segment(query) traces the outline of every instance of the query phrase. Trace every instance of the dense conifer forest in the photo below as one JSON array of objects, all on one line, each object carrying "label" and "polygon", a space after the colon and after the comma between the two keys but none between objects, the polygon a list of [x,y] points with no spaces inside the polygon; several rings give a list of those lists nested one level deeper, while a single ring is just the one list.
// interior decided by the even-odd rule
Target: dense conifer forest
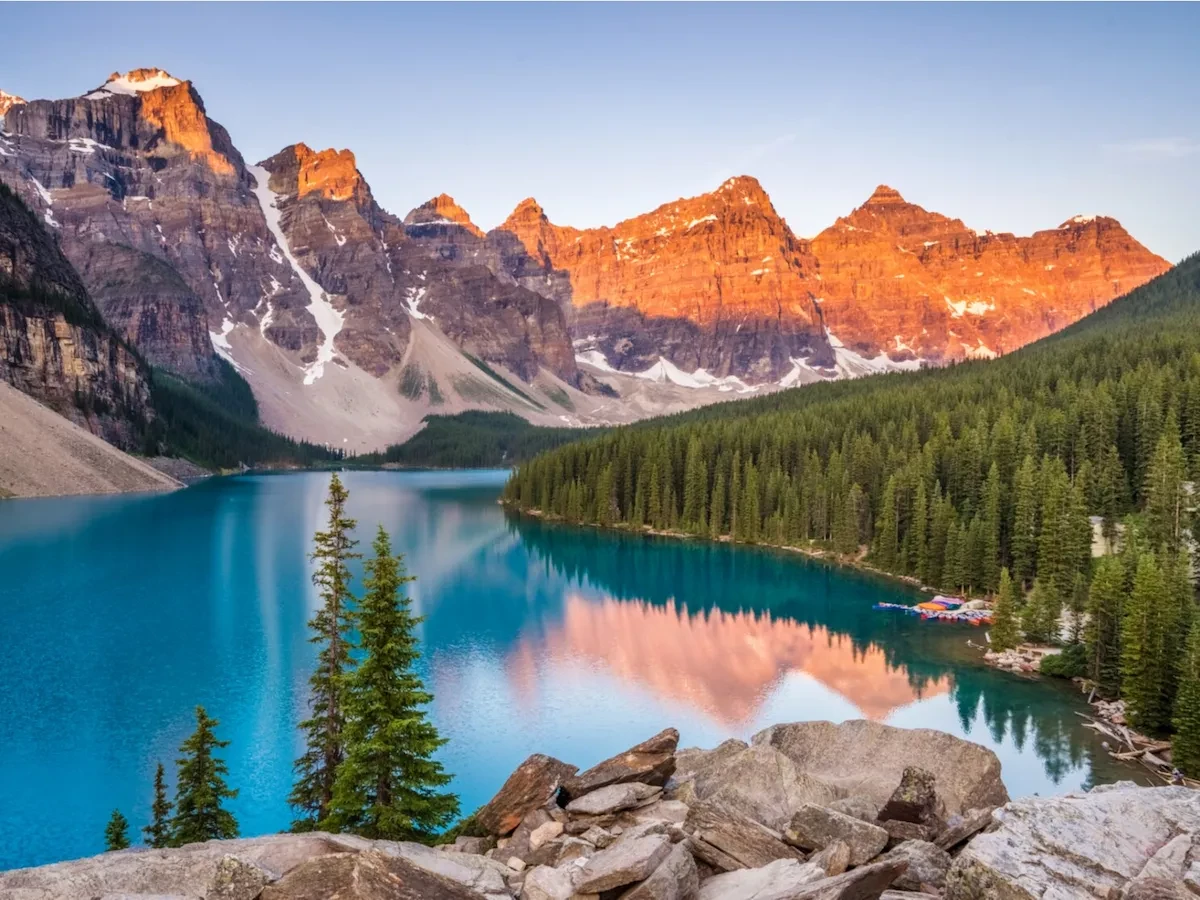
[{"label": "dense conifer forest", "polygon": [[356,464],[367,465],[396,464],[409,467],[470,468],[510,466],[528,460],[537,454],[587,436],[602,433],[598,429],[538,427],[511,412],[492,412],[475,410],[453,415],[431,415],[426,417],[424,428],[405,443],[392,446],[382,453],[361,455],[353,459]]},{"label": "dense conifer forest", "polygon": [[[1194,484],[1200,477],[1200,254],[1061,333],[999,360],[801,388],[745,402],[723,404],[616,430],[547,452],[520,466],[505,488],[507,504],[571,522],[680,532],[706,537],[826,550],[955,593],[995,595],[1005,585],[998,627],[1001,639],[1084,643],[1083,665],[1105,693],[1127,697],[1135,724],[1150,731],[1168,731],[1195,603],[1188,565]],[[1093,560],[1093,520],[1100,535],[1124,549],[1118,554]]]},{"label": "dense conifer forest", "polygon": [[225,360],[218,360],[220,379],[212,383],[190,382],[157,368],[152,372],[152,402],[157,416],[145,438],[147,452],[182,456],[202,466],[213,468],[234,468],[240,465],[319,465],[343,459],[342,451],[291,439],[266,428],[259,423],[257,405],[248,383]]}]

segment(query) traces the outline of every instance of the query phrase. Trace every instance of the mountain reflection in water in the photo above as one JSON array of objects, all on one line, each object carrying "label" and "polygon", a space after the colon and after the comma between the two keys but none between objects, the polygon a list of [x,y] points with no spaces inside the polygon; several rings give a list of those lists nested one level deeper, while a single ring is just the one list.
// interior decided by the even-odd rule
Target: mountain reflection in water
[{"label": "mountain reflection in water", "polygon": [[871,645],[859,650],[847,636],[834,634],[825,628],[772,617],[769,612],[709,610],[693,613],[671,601],[660,607],[642,601],[588,600],[576,593],[566,596],[561,621],[547,626],[541,634],[524,634],[509,659],[510,672],[522,695],[537,688],[534,673],[538,659],[559,667],[585,659],[604,666],[614,675],[706,714],[726,726],[741,730],[754,721],[768,698],[790,672],[804,673],[850,702],[860,716],[883,721],[897,709],[920,698],[945,694],[951,689],[948,675],[914,682],[903,665],[890,664],[881,648]]}]

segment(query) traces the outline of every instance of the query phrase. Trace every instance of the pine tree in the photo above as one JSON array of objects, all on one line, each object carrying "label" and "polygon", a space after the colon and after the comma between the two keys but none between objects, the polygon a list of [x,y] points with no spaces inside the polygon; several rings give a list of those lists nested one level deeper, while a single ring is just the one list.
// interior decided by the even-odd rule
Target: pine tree
[{"label": "pine tree", "polygon": [[331,478],[326,505],[329,511],[327,531],[316,532],[313,559],[318,565],[312,577],[321,598],[321,606],[309,624],[314,633],[310,640],[320,645],[317,667],[309,681],[312,689],[311,716],[300,725],[306,736],[306,750],[294,765],[298,778],[288,801],[297,814],[293,830],[307,830],[328,814],[337,769],[345,754],[343,694],[345,675],[351,664],[349,634],[352,628],[352,621],[349,561],[360,557],[352,549],[357,543],[350,535],[357,523],[344,514],[348,495],[336,473]]},{"label": "pine tree", "polygon": [[1185,651],[1179,671],[1179,690],[1175,703],[1173,721],[1175,735],[1172,741],[1172,763],[1189,776],[1200,779],[1200,622],[1194,621],[1189,631]]},{"label": "pine tree", "polygon": [[1048,643],[1057,642],[1059,635],[1059,621],[1061,616],[1062,600],[1058,594],[1053,580],[1042,580],[1039,576],[1034,582],[1022,614],[1022,626],[1029,640],[1040,643]]},{"label": "pine tree", "polygon": [[927,495],[924,478],[918,480],[911,527],[913,563],[916,576],[924,583],[931,582],[929,556],[929,549],[927,536],[928,528],[928,510]]},{"label": "pine tree", "polygon": [[985,590],[996,590],[999,582],[999,575],[1002,565],[1001,552],[1002,522],[1002,495],[1000,469],[996,462],[992,462],[983,490],[982,528],[981,585]]},{"label": "pine tree", "polygon": [[152,848],[159,849],[167,847],[171,844],[171,832],[170,815],[173,807],[167,796],[164,766],[160,761],[157,765],[154,781],[154,797],[151,808],[152,818],[151,824],[143,828],[143,834],[147,844]]},{"label": "pine tree", "polygon": [[449,824],[458,813],[457,796],[437,791],[452,781],[432,755],[445,743],[423,710],[432,699],[414,670],[419,654],[415,631],[421,620],[413,615],[402,585],[414,579],[405,574],[402,558],[393,555],[388,535],[381,527],[374,542],[374,556],[366,564],[365,591],[358,614],[362,660],[347,679],[345,700],[347,754],[338,770],[329,819],[321,825],[377,838],[397,840],[424,840]]},{"label": "pine tree", "polygon": [[1161,608],[1167,590],[1162,570],[1153,553],[1143,552],[1138,557],[1133,587],[1124,606],[1121,638],[1122,662],[1122,691],[1126,700],[1132,724],[1142,731],[1158,731],[1166,725],[1169,707],[1164,703],[1165,672],[1163,664],[1164,635]]},{"label": "pine tree", "polygon": [[230,742],[218,740],[214,732],[220,722],[209,717],[203,706],[196,706],[196,730],[180,747],[181,756],[177,761],[178,770],[175,815],[171,822],[171,845],[176,847],[215,839],[226,839],[238,836],[238,824],[232,813],[222,807],[222,801],[237,797],[237,791],[229,789],[225,779],[228,772],[226,765],[214,752],[228,746]]},{"label": "pine tree", "polygon": [[724,472],[720,470],[717,474],[712,493],[709,515],[709,536],[715,539],[725,534],[726,481]]},{"label": "pine tree", "polygon": [[131,845],[128,836],[129,823],[119,810],[113,810],[105,830],[105,850],[109,852],[126,849]]},{"label": "pine tree", "polygon": [[999,579],[999,590],[993,610],[993,623],[990,633],[992,649],[1000,651],[1015,648],[1020,642],[1022,637],[1018,618],[1019,612],[1018,588],[1010,575],[1008,568],[1003,567]]},{"label": "pine tree", "polygon": [[1117,697],[1120,689],[1122,608],[1125,591],[1125,573],[1122,559],[1117,556],[1107,556],[1099,559],[1089,592],[1088,619],[1084,636],[1089,664],[1089,674],[1101,695],[1110,698]]},{"label": "pine tree", "polygon": [[879,514],[876,520],[876,536],[873,556],[875,561],[881,568],[891,571],[897,567],[898,561],[899,524],[896,495],[896,479],[894,475],[888,479],[885,487]]},{"label": "pine tree", "polygon": [[1015,497],[1015,508],[1011,547],[1013,562],[1013,577],[1020,583],[1027,583],[1033,575],[1037,551],[1037,464],[1031,456],[1026,456],[1017,472],[1014,485]]},{"label": "pine tree", "polygon": [[1187,525],[1187,497],[1184,486],[1187,476],[1187,469],[1176,420],[1173,411],[1169,416],[1149,463],[1144,490],[1145,502],[1146,534],[1154,551],[1164,548],[1171,554],[1177,553],[1182,545]]},{"label": "pine tree", "polygon": [[685,465],[685,482],[683,504],[683,528],[692,533],[701,533],[706,527],[705,501],[708,493],[707,480],[707,467],[704,461],[702,446],[697,436],[693,436],[689,442]]}]

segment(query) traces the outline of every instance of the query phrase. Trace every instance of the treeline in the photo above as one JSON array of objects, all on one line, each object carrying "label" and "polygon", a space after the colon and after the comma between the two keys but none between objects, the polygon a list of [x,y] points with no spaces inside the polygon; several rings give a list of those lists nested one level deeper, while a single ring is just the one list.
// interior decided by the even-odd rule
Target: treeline
[{"label": "treeline", "polygon": [[202,466],[216,468],[277,464],[306,466],[343,460],[343,451],[289,438],[260,425],[256,401],[248,384],[225,360],[218,359],[219,378],[211,383],[189,381],[160,369],[152,371],[152,403],[157,417],[145,436],[146,452],[182,456]]},{"label": "treeline", "polygon": [[[518,468],[505,489],[507,503],[569,521],[674,531],[732,540],[829,549],[848,556],[868,555],[875,567],[957,593],[995,593],[1007,568],[1030,637],[1055,638],[1062,609],[1083,613],[1089,602],[1092,578],[1092,515],[1112,540],[1122,520],[1135,513],[1136,546],[1163,572],[1178,570],[1177,556],[1188,546],[1190,484],[1200,478],[1200,254],[1063,333],[999,360],[789,391],[745,403],[724,404],[660,422],[625,428],[543,454]],[[1151,727],[1165,725],[1164,715],[1151,715]],[[1147,658],[1154,651],[1121,650]]]},{"label": "treeline", "polygon": [[370,465],[395,464],[410,467],[477,468],[511,466],[525,461],[540,453],[581,438],[599,433],[597,429],[575,428],[555,428],[536,426],[510,412],[469,411],[454,415],[431,415],[426,417],[424,428],[405,443],[392,446],[382,453],[366,454],[354,458],[355,464]]}]

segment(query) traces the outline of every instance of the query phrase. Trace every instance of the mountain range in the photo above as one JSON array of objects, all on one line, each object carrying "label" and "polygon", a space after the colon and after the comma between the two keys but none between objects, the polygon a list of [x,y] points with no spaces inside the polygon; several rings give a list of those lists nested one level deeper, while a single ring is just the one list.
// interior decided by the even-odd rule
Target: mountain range
[{"label": "mountain range", "polygon": [[[251,384],[263,423],[287,435],[354,451],[374,450],[411,436],[427,413],[505,409],[541,425],[613,424],[806,383],[1002,354],[1062,328],[1170,268],[1109,217],[1080,215],[1028,237],[982,232],[908,202],[886,185],[812,239],[796,237],[755,178],[732,177],[710,193],[675,201],[610,227],[583,229],[554,224],[536,200],[524,199],[500,226],[485,233],[451,197],[439,195],[400,218],[378,205],[350,150],[315,151],[298,142],[253,165],[247,163],[191,83],[153,68],[118,73],[77,98],[25,101],[0,91],[0,180],[11,186],[62,250],[108,328],[151,365],[199,385],[221,380],[225,359]],[[9,347],[30,339],[30,325],[0,319]]]}]

